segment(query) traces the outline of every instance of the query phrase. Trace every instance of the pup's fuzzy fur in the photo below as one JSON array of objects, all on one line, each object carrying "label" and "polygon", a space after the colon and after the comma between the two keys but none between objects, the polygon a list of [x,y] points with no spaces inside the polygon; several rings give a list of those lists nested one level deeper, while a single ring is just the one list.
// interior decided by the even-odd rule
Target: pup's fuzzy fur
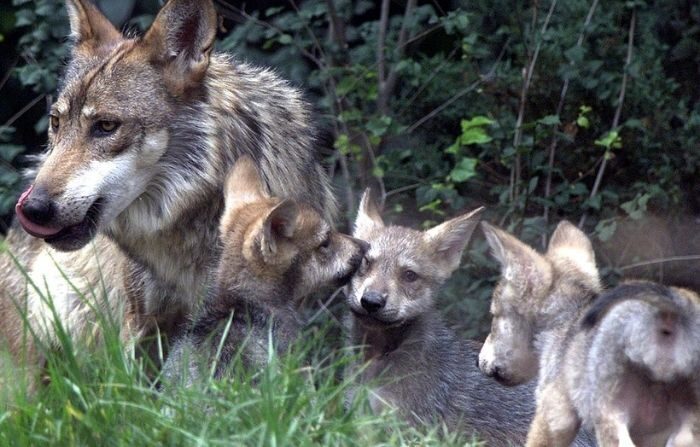
[{"label": "pup's fuzzy fur", "polygon": [[[353,235],[371,243],[365,261],[347,287],[347,300],[351,313],[348,317],[350,346],[361,346],[360,362],[348,369],[349,377],[357,377],[358,383],[370,386],[370,406],[377,412],[385,407],[396,408],[403,417],[418,425],[445,422],[450,429],[476,435],[492,446],[523,445],[534,411],[534,387],[530,384],[512,388],[504,387],[483,376],[476,365],[479,343],[460,340],[446,324],[435,307],[435,300],[441,286],[459,265],[462,253],[479,218],[479,210],[454,218],[424,232],[398,226],[385,226],[374,204],[366,191],[358,212]],[[591,445],[583,439],[578,445]]]}]

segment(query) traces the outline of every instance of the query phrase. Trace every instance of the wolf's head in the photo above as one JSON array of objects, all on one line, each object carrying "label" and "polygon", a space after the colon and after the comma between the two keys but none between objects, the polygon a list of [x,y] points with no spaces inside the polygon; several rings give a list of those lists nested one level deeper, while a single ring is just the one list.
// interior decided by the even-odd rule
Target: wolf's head
[{"label": "wolf's head", "polygon": [[370,246],[361,266],[350,282],[346,293],[350,308],[358,320],[364,324],[374,326],[395,326],[414,319],[433,307],[434,298],[439,288],[459,266],[462,254],[478,221],[482,208],[452,219],[423,232],[399,226],[385,226],[375,205],[370,198],[370,191],[366,190],[361,201],[354,227],[353,236],[369,242]]},{"label": "wolf's head", "polygon": [[508,385],[515,385],[528,381],[537,375],[539,359],[535,340],[541,332],[551,329],[551,325],[572,324],[576,311],[588,302],[593,294],[599,292],[600,284],[592,246],[586,235],[568,221],[561,221],[551,238],[546,254],[542,255],[513,236],[484,222],[482,226],[493,255],[501,265],[501,278],[493,293],[491,306],[492,322],[491,330],[480,352],[479,367],[485,373]]},{"label": "wolf's head", "polygon": [[311,207],[291,200],[270,197],[266,194],[254,162],[249,157],[245,156],[238,160],[228,177],[225,188],[226,208],[220,224],[220,231],[223,248],[218,275],[218,286],[224,289],[235,287],[234,275],[245,268],[255,283],[279,291],[296,300],[323,289],[343,286],[359,266],[367,247],[367,243],[338,232]]},{"label": "wolf's head", "polygon": [[73,46],[72,53],[58,98],[51,108],[47,155],[32,186],[20,196],[16,209],[18,220],[27,232],[46,241],[57,249],[70,250],[84,246],[98,230],[106,228],[117,216],[138,199],[158,191],[146,191],[154,177],[161,174],[156,165],[176,135],[169,133],[169,124],[179,116],[175,111],[187,104],[189,99],[203,95],[202,84],[215,38],[216,16],[211,0],[170,0],[160,11],[151,27],[142,38],[126,38],[107,20],[89,0],[67,0]]}]

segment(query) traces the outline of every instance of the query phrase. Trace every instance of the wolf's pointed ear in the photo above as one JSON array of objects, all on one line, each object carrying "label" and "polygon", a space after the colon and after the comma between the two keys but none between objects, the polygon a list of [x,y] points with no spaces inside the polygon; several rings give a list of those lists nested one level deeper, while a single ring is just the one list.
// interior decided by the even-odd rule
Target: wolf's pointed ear
[{"label": "wolf's pointed ear", "polygon": [[261,251],[267,262],[270,262],[278,252],[278,245],[282,240],[291,238],[296,230],[299,212],[299,208],[296,202],[290,199],[286,199],[273,208],[268,214],[263,222],[261,244]]},{"label": "wolf's pointed ear", "polygon": [[74,51],[79,51],[84,50],[94,52],[104,48],[108,48],[120,41],[123,38],[121,34],[90,0],[66,0],[66,6],[70,22],[71,38],[75,44]]},{"label": "wolf's pointed ear", "polygon": [[518,290],[524,290],[529,287],[533,290],[546,289],[551,282],[552,274],[550,265],[545,258],[529,246],[510,234],[483,221],[481,224],[492,254],[501,266],[502,273],[501,277],[515,286]]},{"label": "wolf's pointed ear", "polygon": [[353,228],[353,236],[364,240],[372,230],[384,227],[384,223],[380,215],[377,205],[371,197],[371,191],[368,187],[363,193]]},{"label": "wolf's pointed ear", "polygon": [[235,209],[246,204],[257,201],[267,196],[257,166],[251,157],[247,155],[242,155],[236,162],[227,177],[224,188],[225,206],[226,210]]},{"label": "wolf's pointed ear", "polygon": [[479,220],[484,208],[480,207],[466,214],[451,219],[428,230],[423,233],[424,240],[430,245],[437,262],[442,266],[441,269],[445,275],[449,275],[456,270],[459,266],[462,254]]},{"label": "wolf's pointed ear", "polygon": [[160,63],[164,64],[166,86],[171,94],[175,96],[181,96],[189,89],[199,84],[203,78],[209,65],[210,55],[214,45],[217,23],[216,12],[213,5],[212,0],[169,0],[159,12],[151,26],[144,37],[144,44],[148,46],[152,58]]},{"label": "wolf's pointed ear", "polygon": [[567,220],[563,220],[557,226],[551,237],[547,251],[547,257],[554,261],[561,262],[565,262],[569,265],[574,265],[582,271],[588,274],[596,281],[598,280],[598,271],[595,262],[595,256],[591,241],[584,232]]}]

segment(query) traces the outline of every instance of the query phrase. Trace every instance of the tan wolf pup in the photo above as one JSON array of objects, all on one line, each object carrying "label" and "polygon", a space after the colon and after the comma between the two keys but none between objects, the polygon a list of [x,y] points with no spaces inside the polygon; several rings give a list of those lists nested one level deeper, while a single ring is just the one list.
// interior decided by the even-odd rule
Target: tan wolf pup
[{"label": "tan wolf pup", "polygon": [[[266,193],[254,162],[247,156],[238,160],[227,181],[225,189],[226,204],[220,227],[220,236],[223,249],[214,285],[187,334],[177,342],[165,366],[164,374],[170,381],[181,382],[188,385],[208,374],[214,364],[214,378],[224,377],[234,358],[240,358],[244,366],[258,368],[266,364],[271,349],[282,355],[297,339],[302,325],[296,308],[303,298],[310,294],[344,285],[359,266],[368,244],[340,233],[315,210],[309,206],[292,200],[271,197]],[[270,338],[275,346],[268,346]]]},{"label": "tan wolf pup", "polygon": [[[419,231],[399,226],[385,226],[367,190],[360,204],[353,235],[371,243],[364,262],[347,287],[347,301],[351,312],[348,318],[349,346],[361,346],[360,361],[350,367],[346,377],[357,377],[358,385],[370,386],[370,405],[376,413],[386,407],[398,409],[402,417],[417,425],[445,423],[450,429],[477,436],[492,446],[523,445],[534,411],[534,386],[530,384],[511,388],[500,386],[482,374],[476,365],[480,343],[462,340],[447,325],[434,305],[441,286],[459,266],[462,254],[479,219],[481,209],[456,217],[426,231]],[[592,445],[583,439],[576,445]]]},{"label": "tan wolf pup", "polygon": [[[7,239],[10,248],[20,259],[43,294],[50,294],[60,321],[73,337],[99,331],[95,316],[81,296],[106,295],[106,300],[96,300],[97,309],[114,311],[126,308],[125,332],[137,337],[156,330],[172,334],[191,312],[216,265],[220,253],[217,230],[224,204],[222,191],[225,177],[238,156],[249,154],[260,171],[264,189],[281,198],[291,198],[309,204],[326,218],[334,215],[335,205],[327,176],[315,158],[310,109],[299,92],[269,70],[254,67],[213,51],[217,21],[212,0],[168,0],[144,36],[126,37],[116,30],[90,0],[66,0],[72,39],[72,53],[55,103],[51,107],[47,152],[29,187],[17,202],[15,224],[19,223],[34,239],[14,225]],[[4,323],[0,333],[15,354],[23,350],[21,321],[15,307],[22,307],[45,341],[55,343],[49,306],[31,286],[26,301],[27,281],[6,255],[0,255],[0,317]]]},{"label": "tan wolf pup", "polygon": [[693,430],[698,411],[698,368],[700,364],[700,302],[694,293],[647,282],[625,283],[600,295],[600,283],[591,243],[584,233],[570,223],[563,220],[555,230],[546,253],[542,255],[507,233],[484,223],[483,228],[494,255],[502,267],[502,277],[493,295],[491,311],[493,315],[492,329],[480,354],[480,368],[487,374],[509,385],[524,383],[539,374],[537,393],[537,412],[528,436],[527,446],[568,446],[581,426],[594,429],[599,446],[684,446],[698,445]]}]

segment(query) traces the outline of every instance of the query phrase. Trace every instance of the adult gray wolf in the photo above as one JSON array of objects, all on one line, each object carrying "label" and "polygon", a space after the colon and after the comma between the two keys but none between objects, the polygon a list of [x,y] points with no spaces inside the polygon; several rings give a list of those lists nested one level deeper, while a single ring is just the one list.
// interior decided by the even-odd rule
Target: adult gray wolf
[{"label": "adult gray wolf", "polygon": [[[73,51],[56,101],[51,108],[47,151],[29,187],[16,204],[16,221],[7,238],[9,248],[26,268],[33,286],[4,254],[0,282],[0,314],[3,320],[2,335],[16,355],[26,350],[24,326],[16,308],[26,312],[35,332],[44,341],[55,344],[53,309],[66,330],[74,337],[100,332],[92,309],[120,312],[124,317],[122,328],[128,339],[138,339],[156,329],[171,334],[191,311],[215,267],[220,251],[217,229],[224,206],[223,193],[224,178],[238,157],[247,153],[259,168],[265,189],[276,196],[308,203],[326,217],[333,217],[336,208],[327,177],[314,155],[314,133],[307,104],[296,89],[267,69],[254,67],[213,51],[217,22],[212,0],[170,0],[162,7],[148,31],[141,37],[126,37],[116,30],[89,0],[67,0]],[[20,233],[19,225],[34,238]]]}]

